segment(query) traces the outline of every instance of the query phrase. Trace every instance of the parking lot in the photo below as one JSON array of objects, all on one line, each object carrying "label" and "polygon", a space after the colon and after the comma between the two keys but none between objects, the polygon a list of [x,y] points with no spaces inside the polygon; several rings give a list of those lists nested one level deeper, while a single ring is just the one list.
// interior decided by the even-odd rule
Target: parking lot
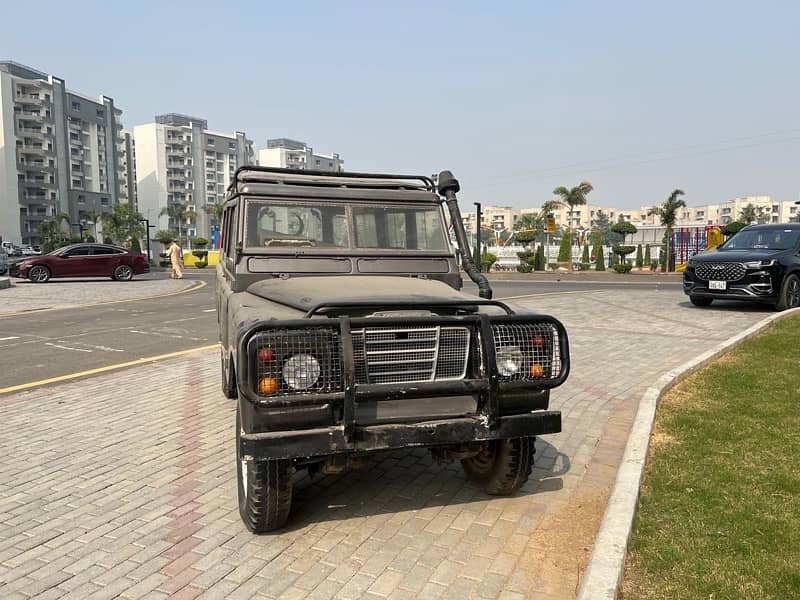
[{"label": "parking lot", "polygon": [[678,288],[602,289],[518,299],[518,304],[560,317],[569,330],[573,356],[570,381],[553,392],[552,406],[563,411],[563,433],[538,440],[535,474],[518,495],[510,498],[490,498],[466,480],[457,464],[439,465],[421,450],[391,453],[350,474],[299,480],[289,528],[273,535],[253,536],[240,524],[236,503],[233,403],[221,397],[216,351],[178,358],[80,380],[0,397],[0,594],[3,598],[176,597],[447,598],[567,598],[573,596],[586,565],[640,395],[660,375],[771,313],[769,309],[737,305],[692,309]]}]

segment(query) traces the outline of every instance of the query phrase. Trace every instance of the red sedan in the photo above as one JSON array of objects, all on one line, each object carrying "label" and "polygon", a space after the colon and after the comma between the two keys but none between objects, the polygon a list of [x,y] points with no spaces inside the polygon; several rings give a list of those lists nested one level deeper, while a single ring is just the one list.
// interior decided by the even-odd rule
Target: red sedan
[{"label": "red sedan", "polygon": [[36,283],[43,283],[58,277],[109,277],[118,281],[130,281],[134,275],[149,272],[149,265],[145,255],[121,247],[104,244],[93,244],[83,243],[69,245],[58,249],[46,255],[28,258],[14,265],[12,275],[22,278],[27,278]]}]

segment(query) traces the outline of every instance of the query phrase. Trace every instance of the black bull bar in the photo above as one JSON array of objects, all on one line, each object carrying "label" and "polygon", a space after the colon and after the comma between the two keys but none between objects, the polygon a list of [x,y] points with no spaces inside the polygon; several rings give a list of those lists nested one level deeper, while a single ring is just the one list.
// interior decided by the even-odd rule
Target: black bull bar
[{"label": "black bull bar", "polygon": [[[531,314],[490,315],[477,313],[454,316],[392,317],[340,317],[255,322],[243,327],[239,335],[237,375],[241,403],[249,401],[260,408],[279,411],[337,403],[342,406],[341,424],[326,427],[260,432],[240,432],[240,456],[260,459],[320,456],[334,453],[455,444],[464,442],[540,435],[561,432],[561,412],[541,410],[522,414],[500,416],[500,406],[503,396],[551,389],[560,385],[567,379],[570,368],[569,345],[565,327],[556,319],[547,315]],[[481,368],[470,371],[462,380],[382,384],[356,384],[352,331],[368,327],[442,326],[465,325],[478,334],[473,343],[479,344]],[[337,329],[340,340],[343,382],[341,391],[319,394],[309,393],[265,397],[257,394],[256,357],[250,345],[259,333],[280,330],[295,330],[321,326]],[[558,353],[558,369],[545,378],[518,380],[502,376],[497,367],[493,327],[517,324],[546,324],[558,332],[552,353]],[[476,394],[480,399],[478,414],[466,417],[397,424],[357,425],[356,420],[356,404],[361,401],[377,402],[415,398],[433,398],[455,394]]]}]

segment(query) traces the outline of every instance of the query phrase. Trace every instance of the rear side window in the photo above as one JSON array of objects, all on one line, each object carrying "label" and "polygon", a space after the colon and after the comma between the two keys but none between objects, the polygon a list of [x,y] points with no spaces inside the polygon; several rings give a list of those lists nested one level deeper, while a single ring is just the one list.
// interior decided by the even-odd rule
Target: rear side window
[{"label": "rear side window", "polygon": [[94,255],[103,255],[122,254],[123,252],[117,249],[105,247],[93,247],[91,254]]}]

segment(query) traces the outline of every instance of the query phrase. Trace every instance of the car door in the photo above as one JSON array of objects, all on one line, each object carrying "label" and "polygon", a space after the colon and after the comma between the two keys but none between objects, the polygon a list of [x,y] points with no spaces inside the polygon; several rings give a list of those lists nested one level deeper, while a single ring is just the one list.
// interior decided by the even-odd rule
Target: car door
[{"label": "car door", "polygon": [[74,277],[85,276],[85,272],[87,268],[86,262],[89,256],[90,250],[89,246],[78,246],[69,250],[58,256],[55,260],[50,262],[52,266],[52,275],[55,277]]},{"label": "car door", "polygon": [[92,275],[100,277],[108,277],[112,276],[114,269],[120,262],[122,251],[112,247],[106,246],[93,246],[91,252],[90,260],[91,264]]}]

